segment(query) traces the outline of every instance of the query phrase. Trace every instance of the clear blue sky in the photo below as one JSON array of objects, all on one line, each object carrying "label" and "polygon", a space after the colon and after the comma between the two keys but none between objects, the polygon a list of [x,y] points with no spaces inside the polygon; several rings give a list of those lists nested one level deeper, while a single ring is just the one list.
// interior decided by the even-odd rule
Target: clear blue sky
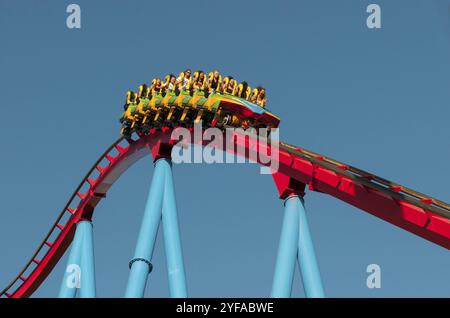
[{"label": "clear blue sky", "polygon": [[[125,91],[153,78],[186,68],[209,70],[215,68],[255,85],[264,84],[269,94],[268,107],[282,118],[281,139],[370,171],[446,201],[450,201],[450,149],[448,121],[450,116],[450,1],[407,0],[275,1],[88,1],[76,0],[82,10],[82,30],[68,30],[65,23],[67,1],[22,1],[0,0],[0,84],[2,119],[0,130],[2,137],[0,164],[0,286],[6,285],[28,260],[85,172],[103,151],[119,134],[118,119]],[[176,165],[174,173],[189,295],[194,296],[267,296],[270,292],[283,211],[270,176],[262,176],[255,165]],[[450,296],[450,259],[448,251],[324,194],[308,193],[306,197],[309,220],[326,294],[335,297]],[[147,157],[127,172],[98,207],[94,219],[98,296],[110,297],[123,295],[152,172],[152,161]],[[154,270],[149,280],[146,296],[169,296],[161,234],[154,255]],[[56,297],[65,264],[65,257],[35,295]],[[382,30],[369,30],[365,25],[367,4],[376,2],[382,7]],[[372,263],[380,264],[382,272],[382,289],[371,290],[366,287],[366,266]],[[294,296],[303,296],[298,272],[294,284]]]}]

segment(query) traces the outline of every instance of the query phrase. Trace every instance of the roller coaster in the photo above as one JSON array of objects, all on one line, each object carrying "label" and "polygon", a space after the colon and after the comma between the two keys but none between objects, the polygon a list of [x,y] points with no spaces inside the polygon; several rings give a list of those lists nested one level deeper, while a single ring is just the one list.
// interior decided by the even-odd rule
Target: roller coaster
[{"label": "roller coaster", "polygon": [[151,128],[171,127],[175,126],[190,127],[195,123],[202,122],[203,127],[215,127],[222,128],[226,127],[257,128],[277,128],[280,122],[279,118],[264,108],[266,103],[266,93],[264,88],[259,86],[252,90],[248,83],[244,81],[238,85],[236,80],[231,76],[226,76],[223,80],[218,71],[210,72],[207,81],[204,71],[197,71],[191,79],[189,68],[177,78],[172,74],[167,75],[164,83],[158,78],[153,79],[151,87],[143,84],[139,87],[138,94],[128,90],[126,95],[125,110],[120,120],[122,124],[122,134],[129,137],[134,131],[141,135],[147,134]]},{"label": "roller coaster", "polygon": [[[152,88],[141,86],[138,94],[128,93],[124,114],[121,118],[123,136],[116,140],[98,159],[88,171],[63,208],[28,262],[14,279],[1,291],[0,296],[11,298],[29,297],[38,289],[70,246],[68,265],[79,265],[81,282],[78,286],[70,286],[71,271],[65,271],[59,297],[75,297],[79,289],[79,297],[95,297],[94,252],[92,246],[92,218],[97,206],[106,196],[108,191],[124,172],[142,158],[151,155],[155,166],[152,183],[133,259],[129,262],[130,272],[125,297],[143,297],[148,276],[152,269],[152,255],[159,225],[162,221],[168,269],[170,293],[171,297],[187,297],[183,259],[178,227],[177,212],[171,165],[171,151],[178,141],[173,139],[172,132],[180,126],[192,131],[194,122],[203,121],[209,126],[226,127],[278,127],[279,119],[259,105],[247,100],[248,95],[242,95],[243,85],[239,95],[229,94],[189,92],[181,90],[177,93],[166,92],[164,97],[160,92],[155,92],[154,82]],[[347,203],[411,233],[445,248],[450,249],[450,205],[444,202],[373,174],[309,150],[285,143],[243,134],[236,130],[230,135],[224,135],[225,139],[232,138],[233,143],[225,142],[218,150],[248,159],[251,148],[261,152],[277,151],[278,169],[273,174],[273,179],[285,209],[271,296],[276,297],[290,297],[295,263],[299,262],[306,297],[325,297],[304,207],[305,190],[320,192]],[[200,142],[192,138],[189,143],[195,144]],[[166,81],[174,83],[173,76]],[[201,146],[211,146],[202,141]],[[257,161],[262,166],[267,162]]]}]

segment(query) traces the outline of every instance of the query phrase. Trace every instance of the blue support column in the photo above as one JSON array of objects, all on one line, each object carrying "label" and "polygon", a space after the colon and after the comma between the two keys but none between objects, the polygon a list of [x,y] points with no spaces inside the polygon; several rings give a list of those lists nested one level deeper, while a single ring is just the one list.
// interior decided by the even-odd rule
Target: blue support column
[{"label": "blue support column", "polygon": [[130,262],[130,271],[125,297],[132,298],[142,298],[144,294],[148,276],[152,269],[151,260],[159,226],[161,219],[162,202],[164,193],[165,179],[165,166],[169,163],[164,159],[160,159],[155,162],[155,166],[152,181],[142,222],[135,251],[134,257]]},{"label": "blue support column", "polygon": [[296,203],[299,214],[299,230],[298,253],[298,257],[299,265],[306,297],[311,298],[321,298],[325,297],[320,274],[312,241],[305,211],[303,198],[296,197]]},{"label": "blue support column", "polygon": [[177,210],[175,196],[171,166],[170,162],[166,161],[163,166],[165,171],[165,183],[163,203],[162,218],[164,239],[167,263],[169,284],[170,296],[176,298],[187,298],[187,291],[184,267],[183,257],[177,215]]},{"label": "blue support column", "polygon": [[271,297],[280,298],[291,297],[292,286],[298,249],[299,227],[299,215],[297,205],[298,196],[293,196],[286,199],[284,204],[285,206],[285,211],[281,234],[276,264]]},{"label": "blue support column", "polygon": [[84,220],[78,223],[77,228],[81,230],[83,234],[83,238],[81,256],[81,271],[80,294],[80,298],[93,298],[96,296],[95,269],[94,260],[93,237],[93,227],[91,221]]},{"label": "blue support column", "polygon": [[72,243],[70,252],[64,274],[58,297],[61,298],[75,298],[80,280],[81,272],[81,254],[83,239],[83,232],[81,228],[77,225],[74,237]]}]

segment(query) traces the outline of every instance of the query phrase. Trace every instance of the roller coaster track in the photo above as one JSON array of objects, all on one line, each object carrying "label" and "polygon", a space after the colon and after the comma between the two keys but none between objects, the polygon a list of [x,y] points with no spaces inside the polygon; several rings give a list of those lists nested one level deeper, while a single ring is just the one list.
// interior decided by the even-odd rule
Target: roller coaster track
[{"label": "roller coaster track", "polygon": [[[281,198],[289,195],[289,189],[298,184],[308,185],[309,189],[330,195],[414,234],[448,249],[450,248],[450,205],[413,190],[370,173],[307,150],[281,142],[272,145],[279,153],[279,169],[274,175]],[[29,297],[43,282],[63,255],[73,239],[77,222],[86,219],[90,220],[96,206],[106,195],[109,189],[127,169],[140,159],[150,154],[154,147],[162,145],[172,145],[176,142],[170,138],[172,129],[164,127],[161,131],[152,130],[150,134],[134,141],[119,138],[105,151],[90,169],[72,195],[32,257],[20,272],[0,294],[10,298]],[[248,158],[250,144],[248,137],[237,134],[233,136],[238,147],[229,148],[227,143],[222,150]],[[268,148],[271,141],[259,139],[256,143],[258,152]],[[84,187],[88,189],[86,193],[81,192]],[[68,221],[62,222],[66,217]],[[107,164],[102,166],[102,162]]]}]

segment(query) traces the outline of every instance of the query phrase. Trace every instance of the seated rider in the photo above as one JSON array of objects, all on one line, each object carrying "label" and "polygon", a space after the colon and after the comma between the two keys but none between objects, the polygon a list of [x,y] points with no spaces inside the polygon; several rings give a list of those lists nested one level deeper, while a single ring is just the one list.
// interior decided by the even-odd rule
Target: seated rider
[{"label": "seated rider", "polygon": [[193,83],[193,88],[194,92],[196,92],[201,91],[205,89],[206,80],[206,76],[204,72],[202,71],[198,71]]},{"label": "seated rider", "polygon": [[264,108],[267,100],[267,97],[266,92],[264,87],[261,87],[258,92],[257,99],[256,98],[256,103],[263,108]]},{"label": "seated rider", "polygon": [[126,95],[126,108],[122,118],[124,119],[120,121],[123,122],[123,120],[131,120],[134,112],[136,109],[137,104],[139,103],[139,99],[136,93],[132,92],[133,91],[128,91]]},{"label": "seated rider", "polygon": [[190,81],[191,77],[191,69],[187,69],[186,71],[181,73],[179,77],[178,77],[176,81],[176,85],[177,85],[179,90],[182,91],[186,89]]},{"label": "seated rider", "polygon": [[143,99],[146,98],[147,98],[147,91],[148,89],[146,84],[143,84],[139,86],[139,90],[138,94],[139,98]]},{"label": "seated rider", "polygon": [[127,91],[126,96],[126,101],[124,105],[124,110],[126,111],[131,103],[132,96],[133,92],[131,91]]},{"label": "seated rider", "polygon": [[207,88],[208,86],[208,93],[215,93],[220,91],[221,85],[221,80],[220,73],[216,70],[209,74],[208,83]]},{"label": "seated rider", "polygon": [[236,96],[237,96],[244,99],[249,100],[249,99],[251,95],[251,88],[246,81],[242,81],[239,85],[237,90],[236,91]]},{"label": "seated rider", "polygon": [[228,76],[228,81],[227,79],[226,84],[224,80],[224,84],[222,89],[224,94],[230,94],[230,95],[234,94],[234,93],[236,89],[236,81],[232,76]]},{"label": "seated rider", "polygon": [[159,94],[161,93],[162,87],[162,82],[160,78],[157,78],[152,81],[151,92],[152,95]]},{"label": "seated rider", "polygon": [[225,94],[227,90],[229,82],[230,82],[230,78],[233,78],[229,76],[225,76],[227,77],[224,77],[222,82],[221,89],[221,93],[224,93]]},{"label": "seated rider", "polygon": [[255,104],[256,104],[258,95],[261,88],[261,86],[256,87],[251,93],[250,100],[250,102],[251,102]]},{"label": "seated rider", "polygon": [[176,78],[174,74],[169,74],[168,76],[169,78],[167,82],[164,87],[165,88],[167,92],[175,92],[176,86]]}]

